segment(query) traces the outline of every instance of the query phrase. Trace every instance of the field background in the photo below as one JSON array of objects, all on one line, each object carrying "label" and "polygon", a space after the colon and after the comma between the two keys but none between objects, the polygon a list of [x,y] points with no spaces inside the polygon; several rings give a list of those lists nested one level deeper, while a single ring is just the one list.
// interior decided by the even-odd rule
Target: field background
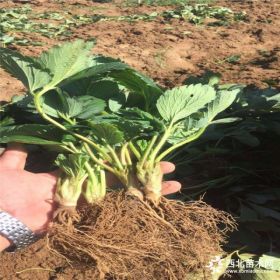
[{"label": "field background", "polygon": [[[42,1],[19,1],[1,1],[0,6],[1,12],[0,16],[1,20],[2,35],[11,37],[12,42],[6,45],[29,55],[37,55],[42,51],[59,42],[76,38],[82,38],[88,40],[96,40],[95,52],[121,59],[133,67],[152,77],[162,85],[169,87],[180,84],[188,77],[193,74],[200,74],[207,69],[221,73],[223,82],[253,84],[263,88],[269,85],[279,86],[280,52],[279,40],[280,34],[280,4],[279,0],[263,1],[178,1],[174,0],[156,1],[146,1],[142,6],[138,6],[133,0],[127,1],[115,1],[108,3],[99,3],[92,1]],[[178,5],[162,6],[162,3],[176,3],[183,2],[190,4],[197,2],[208,3],[212,5],[226,7],[237,13],[246,12],[246,20],[225,22],[221,24],[215,18],[206,18],[202,24],[195,24],[179,18],[165,19],[159,14],[164,11],[176,10]],[[9,77],[0,70],[0,99],[6,99],[24,89],[18,82]],[[19,8],[14,15],[4,15],[7,9]],[[98,17],[115,17],[108,21],[98,20]],[[134,21],[132,15],[138,15],[138,19]],[[159,16],[153,17],[154,12]],[[146,17],[140,15],[151,15]],[[43,28],[37,25],[42,24]],[[77,19],[73,21],[75,15]]]}]

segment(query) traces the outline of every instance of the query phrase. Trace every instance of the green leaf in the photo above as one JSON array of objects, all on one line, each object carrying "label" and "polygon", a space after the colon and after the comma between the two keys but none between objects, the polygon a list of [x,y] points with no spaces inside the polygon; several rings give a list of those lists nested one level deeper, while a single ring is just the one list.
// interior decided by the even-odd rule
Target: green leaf
[{"label": "green leaf", "polygon": [[276,220],[280,221],[280,213],[277,211],[273,210],[273,209],[261,206],[258,205],[253,203],[247,203],[261,216],[259,217],[266,218],[264,217],[272,218]]},{"label": "green leaf", "polygon": [[174,144],[184,140],[198,132],[200,130],[210,125],[212,121],[219,113],[223,111],[231,105],[235,99],[239,91],[238,89],[233,91],[223,91],[217,92],[214,100],[206,105],[206,106],[201,112],[195,113],[184,120],[178,123],[174,130],[173,134],[169,137],[168,142]]},{"label": "green leaf", "polygon": [[92,42],[85,42],[82,40],[77,40],[73,42],[69,42],[65,43],[60,46],[55,46],[47,51],[48,52],[43,52],[41,56],[37,60],[43,67],[49,70],[52,76],[51,85],[55,86],[66,80],[90,66],[89,61],[89,55],[92,48],[93,44]]},{"label": "green leaf", "polygon": [[122,94],[122,91],[121,91],[118,83],[112,80],[106,78],[106,79],[99,80],[95,81],[92,81],[90,85],[88,86],[86,94],[89,95],[106,100],[108,100],[111,98],[116,97],[121,94]]},{"label": "green leaf", "polygon": [[251,208],[247,206],[242,203],[240,203],[240,207],[239,212],[240,210],[240,215],[238,219],[241,222],[246,222],[253,221],[258,219],[258,215],[256,211],[255,211]]},{"label": "green leaf", "polygon": [[[208,103],[206,107],[200,112],[202,113],[195,114],[186,119],[185,124],[189,126],[192,125],[194,128],[194,124],[197,128],[207,127],[210,123],[211,124],[214,118],[220,113],[226,109],[233,103],[236,98],[237,94],[239,93],[239,89],[238,89],[230,91],[225,91],[227,90],[217,92],[215,98],[212,102]],[[216,121],[212,123],[218,123],[218,121]],[[196,122],[192,119],[195,118]]]},{"label": "green leaf", "polygon": [[218,119],[214,121],[212,121],[212,124],[226,124],[235,122],[240,121],[243,119],[241,118],[236,117],[234,118],[229,118],[231,117],[227,118]]},{"label": "green leaf", "polygon": [[256,256],[255,254],[247,253],[241,253],[241,255],[238,251],[237,254],[237,255],[242,261],[243,259],[243,261],[252,259],[256,257]]},{"label": "green leaf", "polygon": [[82,154],[68,154],[70,155],[59,154],[55,160],[55,164],[69,176],[75,178],[75,177],[79,177],[79,178],[84,176],[86,172],[84,167],[86,162],[89,160],[89,156]]},{"label": "green leaf", "polygon": [[[112,58],[100,56],[94,56],[89,59],[88,60],[88,64],[87,68],[82,69],[79,71],[73,76],[69,80],[65,81],[65,84],[77,80],[95,77],[98,77],[105,74],[115,70],[116,71],[121,71],[129,68],[129,66],[123,63],[118,60]],[[86,81],[90,82],[90,79]]]},{"label": "green leaf", "polygon": [[82,111],[75,116],[78,118],[83,119],[87,119],[92,117],[97,114],[101,112],[105,109],[106,105],[106,104],[103,100],[92,96],[86,95],[82,96],[78,96],[80,97],[73,98],[74,102],[83,104],[82,105]]},{"label": "green leaf", "polygon": [[[280,272],[280,255],[268,253],[267,254],[263,254],[259,259],[259,265],[264,268],[267,269]],[[280,277],[280,274],[279,275]]]},{"label": "green leaf", "polygon": [[242,111],[245,116],[249,114],[259,116],[266,112],[269,113],[273,111],[279,111],[280,105],[280,95],[279,90],[273,88],[269,88],[263,89],[253,88],[248,86],[243,89],[242,93],[237,101],[233,105],[234,112],[237,112],[240,116]]},{"label": "green leaf", "polygon": [[204,117],[202,118],[206,118],[207,122],[212,122],[213,119],[220,113],[226,109],[233,103],[237,96],[237,95],[240,91],[240,89],[236,89],[234,90],[225,90],[217,92],[215,99],[212,102],[208,104],[206,109],[203,113]]},{"label": "green leaf", "polygon": [[33,96],[31,95],[20,95],[18,96],[13,96],[12,99],[11,106],[14,107],[15,107],[25,112],[30,112],[35,113],[37,112],[35,108],[35,106],[33,100]]},{"label": "green leaf", "polygon": [[[232,258],[232,255],[236,252],[234,252],[228,255],[224,258],[220,259],[220,262],[218,256],[216,257],[219,262],[215,262],[216,261],[215,257],[212,261],[214,262],[210,262],[208,266],[210,270],[212,267],[215,269],[215,266],[218,266],[216,270],[214,270],[211,272],[211,280],[219,280],[222,275],[226,272],[227,268],[229,265]],[[213,266],[211,266],[212,264]]]},{"label": "green leaf", "polygon": [[46,141],[50,142],[50,140],[57,140],[53,143],[57,143],[61,138],[63,132],[52,125],[29,124],[23,124],[25,125],[20,125],[8,126],[0,127],[0,142],[5,143],[7,143],[13,141],[9,139],[21,139],[21,141],[26,137],[32,137],[30,138],[33,142],[36,139],[41,139],[37,141]]},{"label": "green leaf", "polygon": [[61,135],[61,134],[60,130],[52,125],[32,124],[24,124],[22,125],[4,126],[0,127],[0,135],[3,136],[9,136],[15,134],[31,135],[35,136],[50,137],[56,136],[57,134]]},{"label": "green leaf", "polygon": [[114,124],[119,127],[122,132],[123,130],[126,140],[130,140],[136,138],[154,135],[155,133],[159,133],[163,132],[165,128],[163,122],[150,114],[137,108],[128,108],[125,110],[120,110],[118,116],[120,117],[115,120]]},{"label": "green leaf", "polygon": [[250,193],[248,193],[247,197],[248,201],[258,204],[263,204],[267,203],[276,199],[280,199],[280,196],[276,194],[278,193],[274,191],[272,187],[268,189],[270,190],[265,191]]},{"label": "green leaf", "polygon": [[65,103],[65,109],[63,113],[66,114],[69,118],[73,118],[77,116],[82,113],[83,113],[83,108],[84,104],[82,100],[78,100],[77,98],[72,98],[67,95],[66,94]]},{"label": "green leaf", "polygon": [[142,153],[144,153],[146,149],[148,146],[149,142],[147,140],[141,139],[139,141],[138,139],[135,143],[135,144],[137,147],[141,152]]},{"label": "green leaf", "polygon": [[106,103],[102,100],[88,95],[76,96],[70,97],[67,92],[62,92],[58,95],[55,91],[51,91],[42,96],[43,101],[42,103],[42,107],[45,113],[53,117],[59,118],[62,114],[70,118],[76,118],[85,119],[93,117],[94,115],[103,111],[106,107]]},{"label": "green leaf", "polygon": [[96,139],[100,142],[104,144],[115,145],[121,143],[123,140],[123,133],[115,126],[111,124],[107,123],[102,123],[104,124],[93,124],[91,127],[92,137]]},{"label": "green leaf", "polygon": [[161,116],[165,121],[170,122],[176,122],[185,118],[198,111],[204,107],[208,103],[212,101],[215,97],[215,91],[213,87],[207,85],[197,84],[198,85],[183,86],[168,90],[158,100],[156,105],[159,112]]},{"label": "green leaf", "polygon": [[264,272],[257,272],[254,280],[280,280],[280,276],[279,272],[271,271],[267,272],[268,271]]},{"label": "green leaf", "polygon": [[175,144],[180,142],[184,140],[198,132],[201,128],[201,125],[199,125],[199,120],[190,117],[186,120],[182,120],[184,121],[179,122],[173,131],[172,135],[168,138],[168,142],[171,144]]},{"label": "green leaf", "polygon": [[113,112],[117,111],[124,105],[126,101],[126,97],[123,90],[120,89],[120,85],[116,82],[108,79],[96,80],[89,78],[85,78],[87,79],[82,79],[74,81],[64,86],[64,89],[68,92],[70,96],[74,96],[89,95],[103,100],[107,103],[109,109]]},{"label": "green leaf", "polygon": [[117,112],[126,102],[126,96],[124,92],[125,91],[120,88],[120,85],[116,82],[112,80],[107,79],[101,80],[92,83],[90,87],[88,88],[87,93],[89,95],[102,99],[108,103],[108,108],[113,112]]},{"label": "green leaf", "polygon": [[39,64],[34,58],[24,56],[18,53],[5,48],[0,48],[0,64],[2,68],[14,77],[21,81],[24,85],[30,92],[34,92],[40,88],[44,86],[49,82],[51,78],[46,69]]},{"label": "green leaf", "polygon": [[[69,106],[70,106],[67,101],[67,98],[65,93],[58,95],[57,91],[56,90],[52,90],[43,95],[40,100],[43,111],[48,115],[57,118],[59,118],[59,113],[66,114],[69,112]],[[34,105],[32,101],[32,107],[34,106],[34,110],[37,111]]]},{"label": "green leaf", "polygon": [[8,143],[12,142],[28,144],[43,145],[61,145],[61,143],[59,142],[47,140],[38,137],[25,135],[12,135],[10,136],[0,136],[0,143]]},{"label": "green leaf", "polygon": [[62,142],[63,132],[55,127],[51,125],[27,124],[19,125],[0,127],[0,143],[6,143],[15,142],[28,144],[45,145],[52,145],[56,146],[56,148],[61,146]]},{"label": "green leaf", "polygon": [[279,272],[267,270],[257,269],[259,270],[253,271],[256,273],[239,273],[238,276],[240,280],[280,280],[280,276]]},{"label": "green leaf", "polygon": [[0,114],[0,129],[1,131],[1,127],[8,126],[14,124],[14,119],[10,117],[6,117],[2,118]]},{"label": "green leaf", "polygon": [[124,138],[128,141],[132,139],[143,137],[148,137],[164,131],[165,127],[162,121],[156,118],[150,114],[141,110],[137,108],[129,108],[120,110],[115,114],[103,114],[95,117],[94,122],[88,121],[88,125],[91,126],[97,123],[100,124],[109,123],[115,126],[124,133]]},{"label": "green leaf", "polygon": [[[155,107],[156,100],[164,93],[159,86],[157,86],[153,80],[136,71],[132,69],[126,69],[122,71],[111,71],[108,75],[120,84],[129,90],[130,92],[128,96],[128,101],[134,101],[138,99],[139,101],[133,104],[132,106],[141,108],[148,112],[153,112]],[[139,97],[143,97],[140,100]]]},{"label": "green leaf", "polygon": [[149,128],[154,131],[158,133],[162,132],[165,128],[163,122],[157,118],[153,116],[153,115],[138,108],[128,108],[120,111],[120,116],[121,114],[122,118],[133,122],[141,124],[143,128]]},{"label": "green leaf", "polygon": [[248,132],[249,131],[243,130],[238,130],[240,131],[235,131],[232,133],[230,133],[226,136],[230,136],[234,138],[240,142],[248,146],[252,147],[256,147],[260,145],[260,143],[259,139]]},{"label": "green leaf", "polygon": [[162,94],[162,90],[150,79],[142,74],[132,69],[127,65],[119,61],[112,58],[104,57],[100,56],[92,57],[91,66],[83,71],[82,71],[73,77],[71,77],[71,81],[92,77],[97,77],[101,75],[107,75],[107,77],[113,78],[116,82],[124,87],[130,91],[130,95],[134,98],[135,96],[142,97],[136,106],[143,107],[148,110],[153,107],[158,97]]},{"label": "green leaf", "polygon": [[120,103],[118,99],[112,99],[114,98],[110,99],[109,98],[108,105],[109,109],[113,112],[116,112],[120,110],[122,106],[122,105],[121,101]]},{"label": "green leaf", "polygon": [[88,95],[90,90],[91,86],[94,81],[94,78],[83,78],[75,80],[72,80],[73,78],[73,76],[71,80],[70,80],[64,81],[64,85],[60,87],[65,91],[68,92],[70,96],[80,96],[85,94]]},{"label": "green leaf", "polygon": [[184,84],[188,85],[201,83],[202,84],[207,84],[211,86],[215,86],[216,85],[220,82],[221,76],[219,73],[215,73],[211,71],[207,71],[200,76],[191,76],[184,81]]}]

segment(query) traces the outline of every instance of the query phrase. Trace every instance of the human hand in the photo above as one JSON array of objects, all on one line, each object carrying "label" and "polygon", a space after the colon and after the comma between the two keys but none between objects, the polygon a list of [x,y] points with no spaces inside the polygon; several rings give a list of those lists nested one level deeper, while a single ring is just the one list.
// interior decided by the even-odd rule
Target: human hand
[{"label": "human hand", "polygon": [[54,208],[53,197],[57,180],[58,172],[46,173],[32,173],[24,170],[27,156],[27,153],[23,146],[18,144],[11,144],[0,157],[0,208],[18,219],[36,233],[40,233],[45,231],[51,219]]},{"label": "human hand", "polygon": [[[57,179],[57,173],[41,173],[35,174],[24,170],[27,154],[22,145],[13,144],[8,147],[0,157],[0,209],[7,212],[18,219],[34,232],[38,234],[45,232],[51,220],[54,209],[53,197]],[[9,241],[2,237],[0,240],[0,251],[9,246]]]},{"label": "human hand", "polygon": [[[165,195],[171,194],[176,192],[180,191],[181,187],[181,184],[177,181],[163,181],[162,186],[162,194]],[[163,175],[169,174],[175,171],[175,166],[173,163],[165,161],[163,161],[159,163],[161,164],[160,165]]]},{"label": "human hand", "polygon": [[[0,209],[4,210],[21,221],[29,228],[36,233],[42,233],[46,231],[52,219],[53,213],[55,209],[55,205],[53,199],[56,184],[58,176],[58,172],[46,173],[32,173],[24,170],[27,156],[27,153],[23,146],[18,144],[14,144],[9,146],[0,157]],[[179,191],[181,184],[175,181],[167,181],[162,183],[162,194],[165,195]],[[176,166],[169,162],[161,162],[161,166],[163,174],[167,174],[173,172]],[[2,243],[4,242],[6,247],[10,244],[5,241],[5,243],[2,237]],[[0,252],[1,250],[1,241],[0,243]],[[5,247],[2,244],[2,249]]]}]

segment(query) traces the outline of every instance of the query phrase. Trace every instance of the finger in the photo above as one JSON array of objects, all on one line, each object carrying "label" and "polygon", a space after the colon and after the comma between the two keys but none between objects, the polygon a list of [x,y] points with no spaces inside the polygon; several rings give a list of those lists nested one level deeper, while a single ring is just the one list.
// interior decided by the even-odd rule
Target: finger
[{"label": "finger", "polygon": [[0,157],[0,166],[1,168],[12,169],[24,169],[26,161],[27,156],[27,152],[24,147],[23,145],[15,143],[11,144],[9,144],[7,148],[2,154]]},{"label": "finger", "polygon": [[166,181],[162,183],[162,194],[165,195],[171,194],[176,192],[180,191],[181,187],[181,184],[179,182],[175,181]]},{"label": "finger", "polygon": [[166,161],[162,161],[161,163],[160,161],[160,166],[163,173],[163,174],[167,174],[172,173],[175,169],[175,165],[173,163]]}]

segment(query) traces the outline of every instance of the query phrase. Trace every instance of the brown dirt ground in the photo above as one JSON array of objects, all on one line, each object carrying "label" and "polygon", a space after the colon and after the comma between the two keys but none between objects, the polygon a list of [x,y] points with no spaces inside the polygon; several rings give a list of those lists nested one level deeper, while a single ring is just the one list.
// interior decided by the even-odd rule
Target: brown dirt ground
[{"label": "brown dirt ground", "polygon": [[[97,42],[94,52],[114,57],[120,58],[133,67],[143,72],[165,86],[172,86],[180,84],[190,75],[202,73],[207,69],[221,73],[224,82],[235,83],[254,84],[260,87],[267,87],[266,80],[273,80],[276,86],[280,86],[279,74],[280,64],[279,56],[280,48],[279,42],[280,28],[280,4],[278,0],[267,1],[263,0],[249,1],[216,1],[217,4],[229,7],[234,11],[245,11],[249,17],[249,22],[236,22],[228,26],[209,26],[205,24],[198,26],[175,19],[168,24],[163,22],[159,19],[151,22],[140,21],[136,22],[102,21],[73,30],[73,38],[78,37],[87,39],[95,37]],[[84,14],[94,9],[94,13],[109,15],[123,15],[145,13],[149,14],[154,11],[167,10],[172,7],[125,7],[108,3],[95,3],[91,1],[52,1],[36,0],[31,7],[35,12],[67,10],[77,14]],[[0,70],[0,100],[7,100],[11,96],[24,90],[18,82],[11,78]],[[36,55],[45,49],[59,41],[28,33],[27,38],[45,42],[44,47],[26,46],[16,48],[28,55]],[[234,65],[221,60],[233,55],[241,55],[240,61]],[[0,4],[0,8],[21,6],[10,1],[4,1]],[[270,57],[265,57],[260,54],[262,50],[270,53]]]},{"label": "brown dirt ground", "polygon": [[[198,26],[173,19],[169,24],[164,23],[159,20],[148,22],[99,22],[74,30],[74,37],[90,38],[97,37],[97,43],[94,52],[119,58],[139,70],[150,76],[164,86],[172,86],[181,84],[189,75],[202,73],[207,69],[221,73],[223,82],[234,83],[254,84],[260,87],[267,87],[265,80],[274,80],[276,86],[280,86],[279,74],[280,64],[279,56],[280,48],[279,43],[280,27],[280,2],[276,0],[267,1],[263,0],[249,1],[217,1],[216,3],[230,8],[235,11],[246,11],[249,17],[249,22],[237,22],[228,26],[213,27],[205,25]],[[44,241],[40,241],[26,250],[13,254],[4,254],[0,259],[0,279],[6,280],[21,279],[57,280],[80,279],[92,279],[91,275],[86,270],[77,272],[70,267],[64,259],[55,259],[49,254]],[[102,13],[108,15],[123,15],[157,11],[159,7],[148,7],[132,8],[122,7],[109,3],[95,3],[91,1],[48,1],[40,0],[31,5],[34,11],[70,10],[76,13],[86,13],[89,9],[96,8],[96,13]],[[23,86],[0,69],[0,100],[7,100],[13,95],[23,91]],[[32,38],[45,42],[45,47],[26,46],[16,48],[27,54],[36,55],[50,46],[59,42],[45,37],[35,38],[33,34],[28,34],[28,38]],[[221,62],[225,58],[236,54],[241,55],[240,61],[236,64]],[[0,1],[0,8],[20,6],[12,1]],[[261,55],[260,51],[270,52],[270,56],[266,58]],[[34,263],[34,255],[36,255],[36,263]],[[161,6],[160,10],[168,9]]]}]

